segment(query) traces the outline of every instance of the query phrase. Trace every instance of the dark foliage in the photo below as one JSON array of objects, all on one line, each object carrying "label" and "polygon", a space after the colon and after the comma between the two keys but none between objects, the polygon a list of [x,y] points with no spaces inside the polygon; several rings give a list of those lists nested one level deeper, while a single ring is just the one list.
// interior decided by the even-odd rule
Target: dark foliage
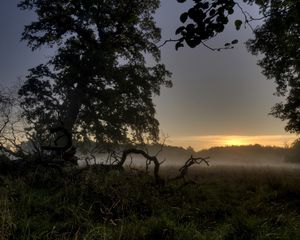
[{"label": "dark foliage", "polygon": [[[176,30],[176,34],[181,35],[180,39],[176,44],[176,49],[184,46],[183,42],[185,41],[188,46],[193,48],[199,45],[205,41],[216,36],[219,33],[223,32],[226,26],[229,21],[228,16],[234,13],[234,9],[235,3],[233,0],[226,0],[204,1],[194,0],[194,5],[186,12],[182,13],[180,17],[180,21],[185,25],[181,26]],[[227,47],[238,42],[235,40],[225,45]],[[176,0],[181,3],[187,0]]]},{"label": "dark foliage", "polygon": [[277,85],[277,95],[282,96],[287,96],[286,101],[278,104],[272,109],[272,115],[283,120],[287,120],[286,130],[290,132],[299,133],[300,131],[300,116],[299,112],[300,106],[300,89],[300,63],[299,54],[300,44],[299,40],[300,34],[300,30],[299,26],[300,22],[300,1],[270,1],[263,9],[264,15],[268,16],[263,25],[255,30],[255,39],[249,40],[247,44],[250,51],[254,54],[262,54],[263,58],[257,63],[263,68],[263,72],[265,76],[270,79],[274,79]]},{"label": "dark foliage", "polygon": [[[171,75],[160,62],[160,52],[156,44],[160,39],[160,29],[156,27],[152,15],[159,5],[159,0],[143,1],[138,0],[132,1],[96,1],[22,0],[19,5],[20,9],[35,11],[38,19],[25,27],[22,38],[34,50],[44,45],[57,48],[56,53],[48,63],[40,65],[30,70],[25,83],[19,92],[23,99],[22,105],[27,118],[38,132],[44,133],[46,127],[61,121],[67,130],[75,132],[77,138],[84,139],[92,136],[99,142],[113,142],[117,143],[129,141],[129,135],[133,140],[142,141],[145,137],[155,141],[158,137],[158,121],[154,118],[155,110],[152,98],[154,94],[159,94],[161,85],[171,86],[171,82],[166,78]],[[155,64],[151,67],[147,66],[145,60],[145,54],[148,54],[154,58]]]}]

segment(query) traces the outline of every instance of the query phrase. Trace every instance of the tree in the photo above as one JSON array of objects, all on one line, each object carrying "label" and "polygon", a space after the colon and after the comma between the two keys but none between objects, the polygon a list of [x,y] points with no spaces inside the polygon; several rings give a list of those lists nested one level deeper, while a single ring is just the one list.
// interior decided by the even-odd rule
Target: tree
[{"label": "tree", "polygon": [[[161,38],[160,29],[156,27],[152,15],[159,6],[159,0],[151,0],[147,1],[139,0],[112,0],[108,1],[92,0],[22,0],[18,6],[23,10],[31,10],[36,12],[37,20],[26,26],[21,39],[27,42],[29,47],[35,50],[44,45],[57,48],[56,54],[46,63],[30,69],[24,85],[20,89],[19,94],[22,98],[22,106],[24,110],[24,114],[28,121],[33,124],[35,130],[42,133],[50,126],[60,121],[68,131],[73,133],[73,138],[84,139],[91,138],[103,143],[123,143],[132,140],[141,142],[145,138],[155,141],[158,137],[158,122],[155,118],[155,110],[152,98],[154,94],[159,94],[161,85],[171,87],[170,74],[160,62],[160,51],[156,44]],[[144,55],[152,56],[155,62],[153,66],[147,66]]]},{"label": "tree", "polygon": [[[185,43],[192,48],[202,44],[213,50],[218,50],[231,48],[239,41],[235,40],[229,43],[225,43],[224,47],[212,48],[207,45],[206,41],[224,31],[225,27],[229,22],[228,16],[233,13],[237,7],[244,16],[244,20],[235,20],[234,24],[237,30],[241,29],[242,24],[251,27],[256,37],[248,41],[247,44],[248,50],[253,54],[263,56],[257,64],[262,67],[264,75],[269,79],[274,79],[277,85],[277,90],[276,94],[279,96],[286,96],[286,101],[276,104],[272,109],[271,114],[283,120],[288,120],[286,130],[290,132],[300,133],[300,57],[299,59],[300,47],[300,0],[243,0],[248,4],[257,4],[260,9],[262,17],[258,18],[252,17],[248,12],[244,11],[239,2],[231,0],[221,0],[207,1],[193,0],[195,4],[186,12],[182,13],[180,20],[184,25],[179,27],[175,33],[181,37],[176,40],[176,49],[183,47]],[[251,25],[251,21],[264,20],[261,26],[253,29]],[[186,2],[186,0],[176,0],[181,3]]]},{"label": "tree", "polygon": [[300,60],[299,56],[300,52],[300,1],[287,1],[271,1],[264,5],[262,10],[264,15],[268,16],[265,20],[264,24],[255,30],[255,38],[247,42],[248,50],[254,54],[262,54],[262,58],[258,63],[263,69],[264,75],[269,79],[274,79],[277,85],[277,96],[287,96],[286,101],[276,104],[273,108],[271,114],[283,120],[287,120],[286,130],[290,132],[300,133]]}]

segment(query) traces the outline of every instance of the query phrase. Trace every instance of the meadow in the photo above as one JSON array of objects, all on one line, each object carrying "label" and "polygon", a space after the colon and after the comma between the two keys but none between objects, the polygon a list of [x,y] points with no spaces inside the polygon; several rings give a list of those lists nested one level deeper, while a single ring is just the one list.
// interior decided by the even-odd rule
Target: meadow
[{"label": "meadow", "polygon": [[135,170],[103,172],[94,166],[84,169],[66,168],[61,172],[54,169],[40,168],[35,171],[19,176],[0,176],[0,239],[88,239],[121,239],[125,240],[196,239],[300,239],[300,178],[299,169],[286,168],[231,166],[193,167],[186,178],[172,181],[167,179],[176,174],[177,168],[173,167],[162,167],[161,172],[165,179],[165,183],[158,185],[154,183],[152,176]]}]

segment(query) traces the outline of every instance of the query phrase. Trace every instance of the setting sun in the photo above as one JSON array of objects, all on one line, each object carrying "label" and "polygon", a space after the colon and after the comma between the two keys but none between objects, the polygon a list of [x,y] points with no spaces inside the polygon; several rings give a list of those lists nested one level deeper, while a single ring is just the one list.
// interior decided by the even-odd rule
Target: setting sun
[{"label": "setting sun", "polygon": [[231,138],[229,139],[227,141],[227,138],[224,142],[224,145],[233,146],[233,145],[236,146],[245,145],[250,144],[245,141],[246,140],[235,138]]}]

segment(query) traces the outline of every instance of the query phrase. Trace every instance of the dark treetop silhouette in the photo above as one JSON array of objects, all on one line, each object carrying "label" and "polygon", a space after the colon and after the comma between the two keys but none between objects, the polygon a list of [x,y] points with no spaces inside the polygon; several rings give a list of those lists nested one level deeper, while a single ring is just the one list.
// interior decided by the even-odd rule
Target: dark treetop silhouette
[{"label": "dark treetop silhouette", "polygon": [[[159,0],[144,1],[140,0],[111,1],[85,0],[68,1],[52,0],[23,0],[18,5],[20,9],[36,11],[37,20],[25,27],[22,37],[34,51],[44,45],[57,48],[56,54],[46,63],[29,70],[26,80],[19,93],[23,99],[22,104],[27,119],[31,122],[38,133],[43,134],[45,129],[60,121],[69,132],[73,132],[73,138],[82,139],[92,137],[101,143],[124,143],[130,140],[141,141],[145,138],[156,140],[158,136],[158,122],[155,118],[155,109],[152,100],[153,94],[159,94],[161,85],[171,86],[171,81],[167,78],[171,75],[160,62],[160,51],[156,44],[161,39],[160,30],[156,26],[152,15],[159,6]],[[146,65],[145,54],[152,56],[154,60],[154,65],[150,67]]]}]

